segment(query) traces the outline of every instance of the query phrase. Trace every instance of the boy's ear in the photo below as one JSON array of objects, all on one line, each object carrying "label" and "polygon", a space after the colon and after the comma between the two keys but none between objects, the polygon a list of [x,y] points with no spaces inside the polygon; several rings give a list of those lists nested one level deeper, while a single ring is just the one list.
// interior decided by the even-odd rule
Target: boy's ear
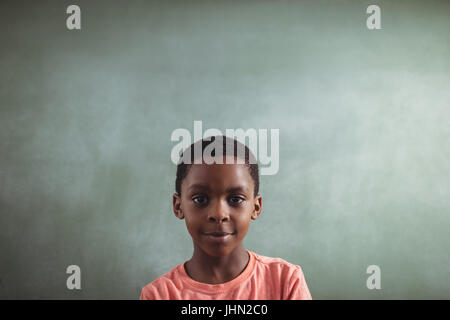
[{"label": "boy's ear", "polygon": [[184,219],[184,215],[181,209],[181,196],[176,193],[174,193],[173,196],[173,210],[176,217],[180,219]]},{"label": "boy's ear", "polygon": [[260,216],[262,209],[262,196],[258,194],[255,198],[254,201],[254,210],[251,215],[251,219],[254,220],[255,220]]}]

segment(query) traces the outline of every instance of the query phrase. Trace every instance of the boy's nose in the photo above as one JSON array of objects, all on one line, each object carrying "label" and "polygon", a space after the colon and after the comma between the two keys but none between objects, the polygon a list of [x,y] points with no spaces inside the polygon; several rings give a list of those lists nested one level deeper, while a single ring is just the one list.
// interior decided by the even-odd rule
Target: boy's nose
[{"label": "boy's nose", "polygon": [[218,201],[215,206],[212,206],[210,212],[208,216],[208,220],[212,222],[225,222],[229,221],[230,217],[225,205],[222,204],[222,201]]}]

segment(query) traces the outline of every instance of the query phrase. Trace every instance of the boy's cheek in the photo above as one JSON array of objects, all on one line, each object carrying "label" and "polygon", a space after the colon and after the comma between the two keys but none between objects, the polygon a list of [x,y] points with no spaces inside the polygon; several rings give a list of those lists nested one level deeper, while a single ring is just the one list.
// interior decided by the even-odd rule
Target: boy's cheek
[{"label": "boy's cheek", "polygon": [[188,230],[192,237],[199,237],[199,236],[201,233],[201,224],[196,222],[195,220],[186,220],[186,226]]},{"label": "boy's cheek", "polygon": [[192,223],[192,221],[190,221],[190,219],[186,217],[185,219],[186,227],[189,233],[192,235],[193,231],[195,234],[196,230],[195,224]]}]

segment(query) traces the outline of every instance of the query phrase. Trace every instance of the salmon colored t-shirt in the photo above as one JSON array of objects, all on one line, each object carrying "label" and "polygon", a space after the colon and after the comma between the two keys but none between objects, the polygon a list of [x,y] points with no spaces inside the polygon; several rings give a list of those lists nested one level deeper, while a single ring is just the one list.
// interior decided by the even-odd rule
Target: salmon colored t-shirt
[{"label": "salmon colored t-shirt", "polygon": [[141,292],[140,299],[143,300],[291,300],[312,299],[311,295],[308,289],[301,267],[290,263],[280,258],[274,258],[262,256],[247,250],[250,257],[249,261],[244,271],[233,280],[220,284],[212,284],[202,283],[194,280],[187,275],[184,267],[184,263],[177,266],[167,273],[159,277],[155,280],[144,287]]}]

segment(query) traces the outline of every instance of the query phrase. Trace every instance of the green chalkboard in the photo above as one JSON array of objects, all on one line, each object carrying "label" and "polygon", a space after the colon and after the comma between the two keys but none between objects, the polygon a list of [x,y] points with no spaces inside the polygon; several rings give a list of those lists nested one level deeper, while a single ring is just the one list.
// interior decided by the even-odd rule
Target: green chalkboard
[{"label": "green chalkboard", "polygon": [[[111,299],[138,299],[141,287],[192,256],[192,242],[184,224],[173,215],[172,208],[176,166],[171,160],[171,132],[182,127],[192,132],[195,120],[202,121],[203,129],[279,129],[279,169],[276,175],[261,175],[262,216],[251,224],[245,247],[265,256],[278,257],[301,266],[314,299],[421,299],[450,297],[450,230],[450,3],[446,1],[376,1],[381,10],[381,29],[368,29],[366,8],[374,1],[90,1],[76,1],[81,10],[81,29],[68,30],[66,9],[72,1],[1,1],[0,12],[0,299]],[[81,269],[81,290],[68,290],[66,268],[75,264]],[[368,267],[377,264],[381,271],[381,289],[367,289]]]}]

